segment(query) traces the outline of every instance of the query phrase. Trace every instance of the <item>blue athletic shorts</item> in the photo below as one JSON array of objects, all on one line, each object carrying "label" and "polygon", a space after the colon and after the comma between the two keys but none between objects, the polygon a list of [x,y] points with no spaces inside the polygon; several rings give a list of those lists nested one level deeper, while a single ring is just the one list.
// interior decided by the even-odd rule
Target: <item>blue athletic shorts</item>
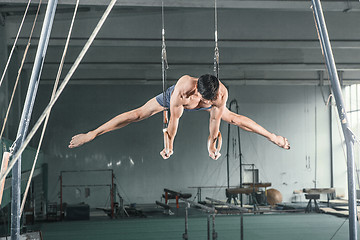
[{"label": "blue athletic shorts", "polygon": [[175,85],[170,86],[166,91],[165,94],[165,106],[164,104],[164,100],[163,93],[161,93],[158,95],[156,97],[157,102],[163,107],[170,108],[170,101],[171,95],[174,89]]},{"label": "blue athletic shorts", "polygon": [[[158,95],[156,97],[157,102],[163,107],[170,108],[170,101],[171,95],[175,87],[175,85],[172,85],[166,90],[165,95],[165,107],[164,104],[164,100],[163,93],[161,93]],[[194,111],[207,110],[212,108],[210,107],[206,108],[202,108],[192,109],[184,109],[184,111]]]}]

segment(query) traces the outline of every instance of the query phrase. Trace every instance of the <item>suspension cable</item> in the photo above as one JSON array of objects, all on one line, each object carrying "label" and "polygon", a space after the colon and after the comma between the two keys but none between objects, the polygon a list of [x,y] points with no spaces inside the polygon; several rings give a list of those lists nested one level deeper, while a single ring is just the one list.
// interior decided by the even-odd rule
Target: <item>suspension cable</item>
[{"label": "suspension cable", "polygon": [[165,33],[164,14],[164,4],[162,1],[162,49],[161,53],[162,65],[162,79],[163,93],[164,121],[163,129],[167,129],[168,121],[168,107],[166,106],[166,102],[167,98],[166,93],[167,82],[166,79],[167,77],[166,70],[169,68],[167,60],[166,46],[165,39]]},{"label": "suspension cable", "polygon": [[41,6],[42,0],[40,0],[38,6],[37,10],[33,23],[31,31],[29,36],[27,45],[24,51],[24,52],[21,63],[19,68],[18,73],[13,89],[12,95],[10,99],[9,106],[8,106],[6,114],[4,120],[0,135],[0,139],[2,138],[6,125],[8,118],[9,113],[13,102],[14,97],[19,81],[20,77],[23,67],[25,60],[27,56],[28,50],[30,46],[32,37],[37,20]]},{"label": "suspension cable", "polygon": [[[54,98],[59,82],[63,67],[71,35],[73,27],[79,4],[79,0],[77,0],[74,11],[67,38],[62,56],[57,74],[52,93],[51,100]],[[44,123],[41,135],[36,153],[32,168],[29,177],[22,201],[20,212],[20,216],[22,215],[26,201],[27,196],[32,178],[38,158],[38,157],[42,143],[47,126],[47,124],[49,119],[51,108],[47,115]]]},{"label": "suspension cable", "polygon": [[29,0],[21,22],[15,39],[9,56],[5,67],[1,78],[0,81],[0,88],[5,77],[8,67],[14,51],[19,37],[21,31],[23,26],[24,21],[27,15],[31,1],[32,0]]},{"label": "suspension cable", "polygon": [[215,0],[214,6],[215,20],[215,30],[214,34],[215,40],[214,59],[214,69],[215,75],[219,80],[219,56],[218,39],[218,25],[217,8],[217,0]]},{"label": "suspension cable", "polygon": [[0,175],[0,181],[4,179],[8,174],[11,170],[16,162],[19,158],[44,120],[58,99],[73,75],[95,38],[111,11],[117,0],[111,0],[108,6],[91,35],[72,66],[59,87],[55,95],[49,103],[28,135],[19,149],[14,156],[9,164],[7,171],[3,174]]},{"label": "suspension cable", "polygon": [[169,119],[168,120],[169,107],[171,106],[166,106],[167,96],[166,97],[167,82],[166,77],[167,79],[167,74],[166,70],[169,68],[167,58],[166,48],[165,37],[165,30],[164,9],[164,3],[162,0],[162,49],[161,53],[162,67],[162,77],[163,97],[163,125],[164,143],[164,147],[165,151],[167,151],[168,143],[168,138],[167,131]]}]

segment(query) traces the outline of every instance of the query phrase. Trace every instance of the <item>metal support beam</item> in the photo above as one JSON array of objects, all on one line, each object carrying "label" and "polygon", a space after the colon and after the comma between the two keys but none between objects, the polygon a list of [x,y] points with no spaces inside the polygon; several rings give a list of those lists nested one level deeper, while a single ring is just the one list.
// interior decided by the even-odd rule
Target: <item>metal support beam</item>
[{"label": "metal support beam", "polygon": [[[223,82],[228,86],[262,86],[274,85],[281,86],[318,86],[320,80],[316,79],[294,79],[290,80],[268,79],[223,79],[222,83]],[[104,85],[102,86],[111,85],[160,85],[163,83],[157,79],[153,78],[141,79],[126,78],[108,79],[95,78],[91,79],[78,79],[74,78],[68,85],[89,85],[87,86],[96,85]],[[360,84],[360,80],[344,80],[344,85]],[[53,80],[51,79],[42,79],[41,85],[53,85]],[[169,79],[167,84],[176,84],[177,79]],[[326,81],[323,86],[329,85]]]},{"label": "metal support beam", "polygon": [[[276,49],[280,48],[291,49],[318,49],[318,40],[280,39],[275,40],[273,39],[265,39],[261,40],[255,39],[249,39],[245,40],[241,39],[230,38],[228,39],[221,39],[221,48],[253,48]],[[94,40],[93,47],[158,47],[161,39],[149,38],[117,38],[99,38]],[[167,47],[171,47],[212,48],[213,46],[213,39],[205,39],[201,38],[197,39],[175,39],[169,38],[166,43]],[[352,49],[356,50],[360,49],[360,40],[334,40],[332,44],[333,49]],[[73,37],[69,46],[76,47],[82,47],[88,39],[80,37]],[[66,38],[62,37],[54,37],[48,46],[58,47],[56,46],[62,47]],[[25,48],[28,40],[26,37],[19,37],[17,45]],[[32,47],[36,46],[38,43],[38,38],[33,36]],[[8,46],[13,43],[15,36],[8,37]],[[98,15],[93,15],[94,19]]]},{"label": "metal support beam", "polygon": [[[54,17],[57,4],[57,0],[49,0],[39,42],[35,60],[25,101],[21,118],[13,151],[13,155],[15,155],[25,139],[31,117],[33,107],[38,87],[42,69],[50,36]],[[20,240],[20,221],[21,215],[20,211],[21,195],[21,156],[12,168],[12,194],[11,217],[11,240]]]},{"label": "metal support beam", "polygon": [[[258,62],[247,63],[235,62],[222,62],[222,69],[224,72],[233,70],[236,71],[242,70],[255,71],[320,71],[324,70],[324,65],[320,63],[280,63]],[[125,70],[129,69],[136,70],[140,70],[144,69],[149,70],[157,70],[159,67],[159,63],[149,62],[85,62],[78,67],[78,69],[95,69],[100,71],[103,70],[114,70],[118,69]],[[189,69],[196,70],[202,70],[205,68],[212,68],[209,63],[205,62],[192,63],[184,62],[177,62],[171,64],[172,70],[184,70],[188,71]],[[343,63],[338,66],[341,71],[359,71],[359,63]],[[53,62],[45,62],[46,69],[57,69],[59,63]],[[28,62],[24,64],[24,69],[28,69],[32,66],[32,62]],[[72,63],[68,62],[64,64],[64,69],[69,69],[72,65]]]},{"label": "metal support beam", "polygon": [[349,240],[357,240],[357,204],[356,200],[355,179],[354,147],[354,137],[355,137],[351,131],[346,113],[345,106],[339,81],[338,73],[336,67],[328,34],[326,25],[320,0],[312,0],[312,5],[315,16],[316,25],[319,31],[319,36],[323,51],[326,61],[326,63],[330,78],[333,92],[335,99],[342,128],[345,139],[347,150],[347,163],[348,185],[349,216]]},{"label": "metal support beam", "polygon": [[[238,142],[237,142],[239,150],[239,171],[240,173],[239,178],[240,188],[241,188],[243,183],[242,180],[242,156],[241,145],[240,130],[237,126],[237,138]],[[227,147],[227,155],[226,153],[227,161],[227,187],[230,188],[230,182],[229,169],[230,165],[229,160],[230,136],[230,130],[231,126],[232,125],[228,124],[228,128]],[[233,99],[230,103],[228,108],[229,108],[230,111],[232,106],[234,103],[235,105],[237,115],[239,112],[239,107],[237,102],[236,99]],[[240,202],[242,208],[243,206],[243,196],[244,195],[240,194]],[[229,200],[231,201],[231,196]]]},{"label": "metal support beam", "polygon": [[[286,0],[282,1],[276,0],[244,0],[240,1],[236,0],[223,0],[218,3],[218,9],[226,8],[239,9],[277,9],[299,11],[297,10],[305,11],[309,11],[309,2],[301,0]],[[195,0],[172,0],[170,1],[164,1],[164,7],[193,8],[213,8],[213,1]],[[327,11],[358,11],[360,7],[356,2],[352,2],[348,3],[342,0],[331,0],[333,1],[328,1],[324,4]],[[162,0],[118,0],[116,6],[131,7],[162,7]],[[82,0],[80,4],[88,6],[107,6],[110,0]],[[25,4],[28,0],[0,0],[0,4],[18,4],[20,3]],[[75,1],[71,0],[60,0],[58,4],[67,5],[75,5]],[[34,4],[40,0],[33,0]]]}]

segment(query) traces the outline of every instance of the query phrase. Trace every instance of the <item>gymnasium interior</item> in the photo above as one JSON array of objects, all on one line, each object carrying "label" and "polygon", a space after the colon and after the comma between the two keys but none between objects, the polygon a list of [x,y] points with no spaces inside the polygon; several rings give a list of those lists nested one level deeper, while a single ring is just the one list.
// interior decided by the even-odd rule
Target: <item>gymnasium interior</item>
[{"label": "gymnasium interior", "polygon": [[[97,239],[135,240],[216,239],[220,240],[247,239],[287,240],[306,239],[327,240],[358,239],[359,166],[360,102],[360,2],[356,0],[86,0],[0,0],[0,122],[1,126],[0,219],[0,239],[88,240]],[[120,114],[140,107],[185,76],[197,78],[205,74],[215,75],[227,90],[228,95],[225,107],[236,114],[251,119],[269,132],[287,139],[290,149],[279,147],[264,136],[224,121],[220,125],[222,145],[215,160],[209,157],[208,142],[212,111],[184,112],[179,120],[172,155],[166,160],[159,154],[163,149],[166,132],[163,111],[144,120],[133,122],[122,128],[102,135],[76,148],[68,148],[73,136],[88,133]]]}]

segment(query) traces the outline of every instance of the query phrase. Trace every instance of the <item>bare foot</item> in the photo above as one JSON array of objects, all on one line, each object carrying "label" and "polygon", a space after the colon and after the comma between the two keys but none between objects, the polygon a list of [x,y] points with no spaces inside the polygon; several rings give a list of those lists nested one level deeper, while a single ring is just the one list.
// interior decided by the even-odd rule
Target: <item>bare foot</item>
[{"label": "bare foot", "polygon": [[68,147],[71,148],[75,148],[80,146],[88,142],[92,141],[95,137],[91,132],[84,134],[80,134],[73,136]]},{"label": "bare foot", "polygon": [[271,141],[275,144],[282,148],[289,150],[290,149],[290,145],[287,139],[287,138],[273,134],[274,137],[269,141]]}]

